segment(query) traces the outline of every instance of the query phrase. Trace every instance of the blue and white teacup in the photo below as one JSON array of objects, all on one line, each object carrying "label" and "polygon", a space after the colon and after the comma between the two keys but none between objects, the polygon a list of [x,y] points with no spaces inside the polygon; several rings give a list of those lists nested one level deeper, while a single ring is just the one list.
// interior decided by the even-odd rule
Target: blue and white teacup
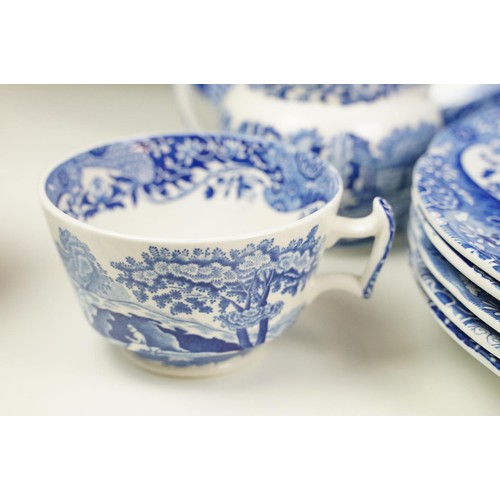
[{"label": "blue and white teacup", "polygon": [[[296,320],[301,310],[324,290],[341,289],[368,298],[393,239],[394,225],[390,207],[381,199],[374,199],[372,215],[355,220],[337,216],[342,190],[341,178],[329,162],[279,142],[229,134],[170,135],[120,142],[93,149],[72,158],[53,169],[43,181],[42,202],[54,240],[90,324],[105,337],[128,350],[135,362],[155,372],[185,376],[199,376],[226,371],[257,347],[277,337]],[[341,238],[376,238],[363,275],[316,273],[323,251]]]}]

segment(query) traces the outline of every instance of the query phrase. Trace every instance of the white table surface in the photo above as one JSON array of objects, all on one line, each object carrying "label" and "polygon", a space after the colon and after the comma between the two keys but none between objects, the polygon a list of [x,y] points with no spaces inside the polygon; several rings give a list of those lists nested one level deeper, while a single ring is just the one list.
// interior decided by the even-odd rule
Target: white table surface
[{"label": "white table surface", "polygon": [[[500,414],[500,380],[462,350],[435,323],[414,281],[408,265],[406,239],[400,234],[381,274],[372,299],[366,301],[338,292],[329,292],[318,299],[283,336],[269,345],[259,358],[236,371],[220,377],[191,380],[165,378],[145,372],[129,363],[118,349],[111,346],[87,325],[49,234],[38,199],[38,187],[41,176],[56,163],[81,150],[121,137],[184,130],[169,86],[0,86],[0,167],[1,171],[0,264],[0,414],[118,415],[127,414],[196,415],[301,415]],[[325,259],[323,268],[359,269],[369,248],[360,247],[332,251]]]}]

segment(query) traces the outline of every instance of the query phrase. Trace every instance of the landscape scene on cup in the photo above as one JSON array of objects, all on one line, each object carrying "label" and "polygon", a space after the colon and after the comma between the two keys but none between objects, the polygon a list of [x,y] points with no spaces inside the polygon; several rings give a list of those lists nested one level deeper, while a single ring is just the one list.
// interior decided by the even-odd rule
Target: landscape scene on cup
[{"label": "landscape scene on cup", "polygon": [[[464,102],[443,91],[440,101],[433,85],[367,84],[185,84],[171,88],[175,111],[186,127],[164,134],[98,145],[56,166],[44,179],[41,196],[52,234],[91,327],[120,348],[137,365],[159,374],[186,377],[208,376],[232,370],[242,358],[283,333],[318,296],[337,289],[368,300],[383,266],[388,262],[388,273],[375,305],[366,313],[384,314],[384,298],[403,300],[395,287],[407,273],[424,295],[422,304],[432,315],[418,315],[413,334],[430,331],[425,321],[433,318],[467,352],[500,377],[500,85]],[[325,303],[333,316],[327,326],[332,332],[352,324],[346,315],[362,309],[345,301],[335,309],[335,293],[318,300],[305,319],[307,325]],[[288,341],[296,342],[303,327],[298,322]],[[419,304],[411,296],[400,306]],[[397,227],[396,251],[389,256]],[[322,272],[315,276],[322,258]]]},{"label": "landscape scene on cup", "polygon": [[226,252],[216,247],[173,250],[163,247],[151,246],[138,255],[128,257],[122,261],[100,264],[87,245],[65,229],[60,229],[57,246],[88,320],[97,331],[121,345],[145,357],[155,359],[167,364],[182,366],[203,364],[228,358],[274,338],[291,325],[298,316],[302,306],[286,307],[286,297],[293,297],[302,291],[317,267],[324,244],[316,225],[305,237],[292,240],[285,246],[277,245],[273,238]]}]

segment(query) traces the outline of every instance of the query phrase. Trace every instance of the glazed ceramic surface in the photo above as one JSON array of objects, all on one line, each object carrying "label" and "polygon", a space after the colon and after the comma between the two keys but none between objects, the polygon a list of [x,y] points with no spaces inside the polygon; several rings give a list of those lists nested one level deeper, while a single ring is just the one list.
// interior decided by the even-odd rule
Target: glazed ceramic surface
[{"label": "glazed ceramic surface", "polygon": [[[326,289],[342,289],[369,298],[378,273],[387,256],[394,233],[394,224],[390,209],[382,199],[375,199],[373,214],[354,221],[336,215],[342,191],[341,181],[335,168],[315,156],[276,142],[226,134],[193,134],[154,137],[111,144],[80,154],[57,167],[43,180],[42,199],[53,237],[89,322],[102,335],[139,356],[141,363],[153,362],[154,366],[203,368],[239,357],[279,335],[295,321],[302,308]],[[376,237],[371,256],[362,275],[340,274],[316,275],[317,267],[324,250],[341,238],[364,238]]]},{"label": "glazed ceramic surface", "polygon": [[467,352],[478,361],[498,376],[500,376],[500,359],[488,352],[466,335],[457,327],[446,318],[430,300],[429,305],[431,310],[438,323],[449,336],[454,340]]},{"label": "glazed ceramic surface", "polygon": [[418,220],[411,216],[410,220],[409,233],[412,234],[415,240],[419,254],[426,266],[433,274],[435,278],[459,300],[463,304],[479,318],[498,332],[500,332],[500,306],[499,302],[474,284],[452,266],[446,260],[435,248],[430,242],[419,225]]},{"label": "glazed ceramic surface", "polygon": [[418,251],[416,242],[409,233],[410,247],[410,263],[418,283],[425,294],[441,312],[448,319],[462,331],[478,344],[492,354],[498,356],[500,352],[500,337],[497,332],[478,318],[466,307],[448,290],[437,280],[425,265]]},{"label": "glazed ceramic surface", "polygon": [[420,226],[431,243],[439,252],[452,266],[478,286],[497,300],[500,300],[500,284],[483,271],[463,257],[445,242],[432,228],[423,218],[423,217],[414,206],[413,216],[417,219]]},{"label": "glazed ceramic surface", "polygon": [[[318,85],[286,84],[266,85],[198,85],[198,90],[217,106],[221,116],[221,126],[227,130],[286,141],[304,150],[310,151],[331,162],[340,172],[344,185],[344,192],[340,213],[352,216],[366,215],[371,209],[371,201],[374,196],[383,196],[389,200],[397,216],[403,221],[409,205],[412,168],[441,124],[441,118],[436,105],[427,98],[425,86],[375,84],[369,85],[322,84]],[[191,108],[186,89],[179,89],[178,96],[190,126],[198,128],[196,113]]]},{"label": "glazed ceramic surface", "polygon": [[444,124],[447,125],[452,122],[464,118],[470,114],[478,110],[493,104],[497,105],[500,104],[500,85],[494,84],[488,85],[476,85],[464,86],[463,94],[458,103],[454,103],[454,105],[444,107],[442,111]]},{"label": "glazed ceramic surface", "polygon": [[415,171],[413,196],[415,203],[436,232],[457,251],[497,281],[500,279],[500,124],[500,106],[490,106],[453,123],[437,134],[428,151],[418,162]]}]

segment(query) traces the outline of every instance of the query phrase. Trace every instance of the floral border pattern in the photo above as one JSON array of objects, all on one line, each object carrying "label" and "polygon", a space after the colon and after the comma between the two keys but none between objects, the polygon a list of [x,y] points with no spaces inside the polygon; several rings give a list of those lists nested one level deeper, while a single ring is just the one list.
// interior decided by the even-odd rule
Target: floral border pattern
[{"label": "floral border pattern", "polygon": [[418,245],[410,230],[408,234],[410,246],[410,263],[418,283],[426,295],[445,316],[472,339],[491,353],[496,355],[500,350],[500,337],[496,331],[478,318],[446,288],[439,282],[425,265],[419,253]]},{"label": "floral border pattern", "polygon": [[418,161],[415,169],[413,197],[415,205],[422,211],[425,217],[442,238],[464,256],[496,279],[500,281],[500,202],[473,181],[462,168],[461,157],[469,147],[479,144],[487,144],[500,138],[500,105],[485,108],[453,123],[438,133],[432,142],[427,153]]},{"label": "floral border pattern", "polygon": [[441,327],[447,332],[450,337],[454,339],[457,343],[485,366],[498,376],[500,376],[500,359],[490,353],[490,352],[483,348],[453,324],[435,305],[431,300],[428,301],[431,311]]},{"label": "floral border pattern", "polygon": [[233,123],[231,117],[226,114],[223,119],[222,127],[223,129],[279,141],[285,141],[301,150],[313,153],[336,167],[342,178],[344,189],[340,214],[350,216],[364,216],[370,212],[374,197],[378,196],[386,198],[390,203],[396,216],[406,214],[410,200],[410,192],[413,166],[438,129],[433,123],[423,122],[414,127],[407,126],[395,129],[376,145],[361,137],[347,133],[326,139],[317,129],[304,129],[283,136],[275,127],[254,122]]},{"label": "floral border pattern", "polygon": [[450,264],[437,250],[430,242],[415,218],[410,216],[410,222],[408,232],[416,239],[416,247],[426,267],[432,272],[434,277],[460,301],[464,305],[473,313],[497,331],[500,331],[500,303],[473,283]]},{"label": "floral border pattern", "polygon": [[266,95],[281,99],[305,102],[309,102],[313,101],[327,103],[337,103],[343,105],[355,104],[361,102],[371,102],[388,96],[401,91],[409,87],[409,85],[395,84],[252,84],[251,88],[265,93]]},{"label": "floral border pattern", "polygon": [[[401,91],[414,85],[392,84],[250,84],[249,87],[254,90],[262,92],[269,96],[277,98],[305,102],[309,102],[314,101],[326,103],[337,103],[343,105],[355,104],[361,102],[371,102],[388,96]],[[230,84],[195,84],[196,89],[206,98],[214,104],[220,104],[231,86]]]},{"label": "floral border pattern", "polygon": [[412,205],[412,216],[418,224],[423,230],[426,236],[439,253],[456,269],[497,300],[500,300],[500,283],[491,277],[479,268],[470,262],[450,246],[440,237],[423,217],[416,207]]},{"label": "floral border pattern", "polygon": [[206,200],[222,197],[251,201],[257,196],[263,196],[270,209],[285,212],[299,211],[298,219],[319,209],[336,195],[340,186],[335,172],[326,162],[314,156],[279,143],[221,134],[198,134],[194,135],[164,136],[123,142],[100,147],[77,156],[57,167],[48,178],[46,192],[53,204],[72,217],[82,220],[87,220],[104,211],[121,209],[141,202],[158,203],[172,202],[196,191],[201,192]]}]

